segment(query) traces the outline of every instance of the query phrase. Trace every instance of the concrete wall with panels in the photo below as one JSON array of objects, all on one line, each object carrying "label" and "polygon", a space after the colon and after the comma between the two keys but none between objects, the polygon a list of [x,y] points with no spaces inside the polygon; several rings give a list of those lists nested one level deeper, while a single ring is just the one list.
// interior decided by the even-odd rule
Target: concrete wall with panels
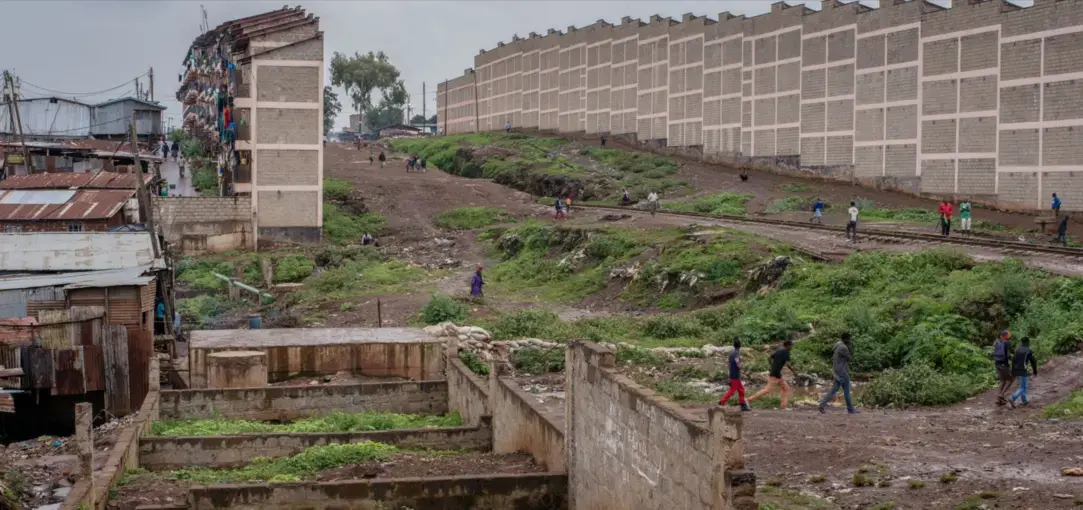
[{"label": "concrete wall with panels", "polygon": [[[534,73],[531,54],[537,55],[537,80],[521,78],[518,90],[504,89],[503,94],[520,93],[522,100],[516,107],[522,126],[565,132],[628,134],[670,146],[699,148],[705,156],[748,157],[760,164],[798,160],[803,171],[934,196],[963,196],[1007,208],[1046,208],[1051,192],[1064,197],[1066,210],[1083,210],[1083,0],[1038,0],[1026,9],[996,0],[957,2],[951,9],[920,1],[885,0],[880,8],[826,0],[819,9],[775,3],[769,12],[752,18],[722,13],[715,19],[688,14],[677,20],[653,16],[646,22],[625,17],[618,26],[600,21],[587,27],[516,40],[493,51],[520,54],[522,76]],[[498,78],[487,77],[478,104],[484,118],[505,118],[509,109],[487,85]],[[464,108],[447,120],[468,130],[471,126]],[[475,67],[491,67],[496,58],[487,51],[475,58]],[[481,130],[504,128],[501,121],[482,121]]]}]

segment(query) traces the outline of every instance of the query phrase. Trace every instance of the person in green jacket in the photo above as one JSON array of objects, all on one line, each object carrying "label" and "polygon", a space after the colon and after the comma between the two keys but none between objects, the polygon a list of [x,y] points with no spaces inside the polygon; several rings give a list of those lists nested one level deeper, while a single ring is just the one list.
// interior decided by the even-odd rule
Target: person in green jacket
[{"label": "person in green jacket", "polygon": [[960,225],[963,235],[967,236],[971,235],[971,210],[972,208],[970,199],[968,198],[963,201],[959,206],[960,216]]}]

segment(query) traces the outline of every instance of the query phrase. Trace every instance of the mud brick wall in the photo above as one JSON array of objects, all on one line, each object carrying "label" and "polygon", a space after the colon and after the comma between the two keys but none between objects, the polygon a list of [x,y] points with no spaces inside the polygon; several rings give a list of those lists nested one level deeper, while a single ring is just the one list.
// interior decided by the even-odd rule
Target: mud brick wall
[{"label": "mud brick wall", "polygon": [[346,508],[480,508],[496,510],[567,510],[567,479],[564,475],[544,474],[512,475],[499,475],[420,478],[393,480],[355,480],[335,482],[313,482],[242,485],[221,485],[194,487],[188,493],[189,510],[205,510],[223,508],[238,510],[293,510],[300,505],[309,510],[326,510]]},{"label": "mud brick wall", "polygon": [[483,426],[380,431],[352,433],[296,433],[241,435],[214,437],[143,437],[139,443],[139,467],[153,471],[171,470],[191,466],[198,466],[210,468],[230,468],[247,464],[255,457],[279,458],[296,454],[309,447],[330,444],[343,444],[370,441],[417,449],[486,451],[491,448],[492,432],[487,421]]},{"label": "mud brick wall", "polygon": [[162,391],[161,396],[161,417],[166,418],[242,418],[258,420],[287,420],[339,411],[351,413],[370,411],[421,414],[445,414],[448,410],[446,381],[366,383],[352,385],[296,386],[215,390],[210,389]]},{"label": "mud brick wall", "polygon": [[470,426],[476,425],[481,422],[483,417],[491,416],[489,401],[488,384],[467,368],[458,358],[457,353],[449,351],[446,373],[448,388],[448,404],[450,410],[459,412],[464,424]]},{"label": "mud brick wall", "polygon": [[567,350],[566,368],[567,444],[570,504],[577,509],[630,508],[720,509],[754,510],[755,476],[743,470],[740,416],[718,409],[710,410],[706,421],[688,414],[684,409],[614,371],[614,352],[591,343],[574,341]]},{"label": "mud brick wall", "polygon": [[1083,211],[1083,68],[1083,0],[1036,0],[1028,8],[997,0],[958,1],[946,8],[927,2],[892,0],[873,8],[857,3],[824,0],[819,10],[776,2],[766,14],[749,17],[727,13],[686,14],[680,18],[622,19],[513,38],[475,56],[473,66],[446,88],[462,90],[437,116],[449,133],[502,129],[508,120],[517,128],[632,136],[650,146],[680,149],[674,153],[711,162],[751,164],[765,170],[804,174],[936,197],[971,197],[979,202],[1008,209],[1046,209],[1053,191],[1065,199],[1064,210]]},{"label": "mud brick wall", "polygon": [[180,248],[181,252],[187,255],[221,252],[239,249],[248,249],[254,246],[251,197],[245,196],[233,197],[152,197],[152,203],[154,208],[156,223],[162,230],[167,241]]},{"label": "mud brick wall", "polygon": [[498,367],[494,365],[489,381],[490,404],[493,416],[493,452],[498,453],[526,452],[531,454],[537,462],[551,472],[566,472],[567,459],[565,446],[564,417],[559,413],[549,412],[536,404],[536,398],[520,389],[514,380],[499,378]]}]

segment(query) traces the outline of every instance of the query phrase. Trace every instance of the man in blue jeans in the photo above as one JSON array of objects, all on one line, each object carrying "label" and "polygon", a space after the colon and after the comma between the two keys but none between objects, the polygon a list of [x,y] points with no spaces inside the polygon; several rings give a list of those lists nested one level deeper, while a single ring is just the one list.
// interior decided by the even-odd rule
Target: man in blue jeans
[{"label": "man in blue jeans", "polygon": [[851,358],[851,350],[852,342],[850,333],[843,333],[839,342],[834,346],[833,359],[833,375],[834,383],[831,390],[824,396],[819,405],[819,412],[824,413],[828,403],[835,398],[838,390],[842,388],[845,400],[849,414],[857,414],[858,412],[852,404],[849,365]]},{"label": "man in blue jeans", "polygon": [[1016,350],[1012,358],[1012,371],[1014,377],[1020,381],[1020,385],[1017,391],[1012,394],[1010,401],[1013,407],[1016,400],[1021,398],[1021,405],[1025,406],[1029,404],[1027,397],[1028,384],[1029,380],[1027,365],[1029,364],[1032,369],[1033,376],[1037,376],[1037,367],[1036,360],[1029,346],[1029,338],[1023,337],[1020,342],[1022,344]]}]

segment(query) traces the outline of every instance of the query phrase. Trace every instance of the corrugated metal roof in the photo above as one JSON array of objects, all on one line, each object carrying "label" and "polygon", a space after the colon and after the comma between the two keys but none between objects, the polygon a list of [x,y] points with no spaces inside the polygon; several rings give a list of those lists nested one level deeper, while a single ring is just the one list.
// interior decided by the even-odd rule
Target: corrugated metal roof
[{"label": "corrugated metal roof", "polygon": [[0,291],[62,286],[67,290],[86,288],[94,288],[124,286],[140,286],[149,284],[155,277],[142,275],[153,267],[149,265],[121,269],[28,276],[0,279]]},{"label": "corrugated metal roof", "polygon": [[[12,176],[0,182],[0,189],[67,189],[71,188],[92,189],[134,189],[138,186],[135,174],[100,171],[101,172],[73,173],[68,172],[50,173],[42,173],[26,175]],[[144,175],[145,182],[149,183],[153,179],[153,175]]]},{"label": "corrugated metal roof", "polygon": [[[71,152],[86,155],[91,155],[101,158],[114,158],[131,159],[135,156],[131,151],[131,145],[126,142],[120,145],[108,140],[84,139],[46,142],[36,141],[27,141],[25,145],[32,152],[36,153],[44,150],[55,151],[61,154]],[[139,157],[150,161],[160,162],[164,160],[156,152],[145,152],[146,147],[140,147]],[[22,142],[0,142],[0,147],[22,150]]]},{"label": "corrugated metal roof", "polygon": [[150,235],[146,233],[126,232],[88,232],[78,233],[56,232],[35,233],[0,233],[0,271],[85,271],[130,268],[143,266],[154,263],[154,258]]},{"label": "corrugated metal roof", "polygon": [[0,190],[0,220],[15,221],[85,220],[111,218],[122,210],[125,203],[135,195],[135,190]]},{"label": "corrugated metal roof", "polygon": [[124,97],[110,100],[93,105],[96,108],[122,102],[129,101],[142,104],[149,107],[160,110],[165,110],[168,108],[158,103],[135,98],[133,97]]}]

